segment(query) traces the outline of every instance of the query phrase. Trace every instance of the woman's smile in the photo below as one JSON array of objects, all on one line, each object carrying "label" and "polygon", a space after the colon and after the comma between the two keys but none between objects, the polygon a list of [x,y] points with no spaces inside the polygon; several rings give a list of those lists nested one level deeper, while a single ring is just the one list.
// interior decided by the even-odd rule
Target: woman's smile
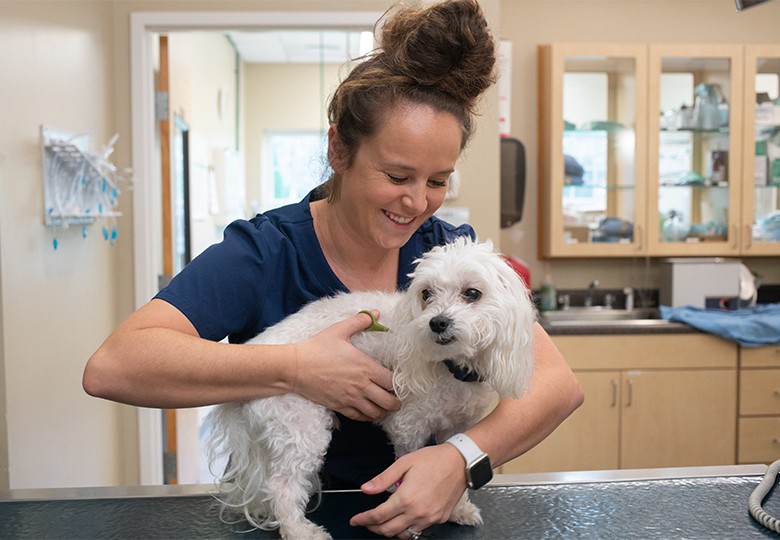
[{"label": "woman's smile", "polygon": [[384,214],[392,221],[397,224],[402,225],[407,225],[415,221],[415,217],[404,217],[393,213],[387,210],[383,210]]}]

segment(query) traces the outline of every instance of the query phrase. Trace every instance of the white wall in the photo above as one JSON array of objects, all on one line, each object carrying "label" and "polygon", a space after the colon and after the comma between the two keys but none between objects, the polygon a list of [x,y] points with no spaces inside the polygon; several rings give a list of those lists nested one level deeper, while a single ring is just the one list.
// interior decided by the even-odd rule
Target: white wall
[{"label": "white wall", "polygon": [[[55,231],[43,225],[43,184],[39,128],[42,123],[76,133],[91,132],[96,143],[103,146],[115,132],[111,53],[113,49],[109,3],[94,2],[46,3],[12,1],[0,2],[0,103],[4,104],[0,136],[0,245],[2,249],[2,352],[5,383],[0,390],[6,414],[7,434],[0,432],[0,441],[8,453],[8,478],[0,478],[0,485],[21,488],[122,484],[137,477],[134,442],[125,438],[134,423],[134,412],[130,408],[89,398],[81,389],[81,375],[85,361],[113,327],[117,319],[116,289],[132,285],[115,281],[118,248],[103,241],[99,224],[90,228],[87,238],[82,240],[80,227]],[[118,238],[120,245],[128,246],[130,238]],[[59,242],[58,250],[52,249],[55,235]],[[124,145],[129,141],[129,133],[122,133]]]}]

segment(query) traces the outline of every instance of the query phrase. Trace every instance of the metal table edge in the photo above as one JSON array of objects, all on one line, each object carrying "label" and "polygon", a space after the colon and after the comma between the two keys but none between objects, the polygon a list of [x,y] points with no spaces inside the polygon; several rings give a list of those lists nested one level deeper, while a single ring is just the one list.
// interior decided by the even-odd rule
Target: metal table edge
[{"label": "metal table edge", "polygon": [[[508,486],[572,484],[611,482],[622,482],[669,479],[735,476],[763,476],[768,467],[762,464],[738,465],[620,470],[558,472],[550,473],[497,474],[487,486],[502,487]],[[0,490],[0,502],[44,500],[67,500],[169,497],[192,497],[213,496],[219,492],[214,484],[193,484],[191,485],[157,485],[43,488]],[[348,492],[356,492],[360,490],[338,490],[325,493]]]}]

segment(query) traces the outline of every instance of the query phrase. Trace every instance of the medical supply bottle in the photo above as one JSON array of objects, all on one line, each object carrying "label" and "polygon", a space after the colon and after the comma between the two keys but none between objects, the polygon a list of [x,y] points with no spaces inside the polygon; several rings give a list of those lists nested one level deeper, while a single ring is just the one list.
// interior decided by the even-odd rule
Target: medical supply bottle
[{"label": "medical supply bottle", "polygon": [[556,297],[557,295],[555,286],[551,276],[547,273],[542,284],[540,298],[540,311],[551,311],[557,309],[557,302]]}]

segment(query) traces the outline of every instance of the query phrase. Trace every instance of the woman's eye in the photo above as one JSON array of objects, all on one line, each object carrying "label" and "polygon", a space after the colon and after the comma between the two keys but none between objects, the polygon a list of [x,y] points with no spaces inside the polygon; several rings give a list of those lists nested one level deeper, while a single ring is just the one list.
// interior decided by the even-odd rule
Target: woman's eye
[{"label": "woman's eye", "polygon": [[480,290],[474,288],[470,288],[463,291],[462,295],[466,302],[471,303],[475,302],[481,298],[482,294]]},{"label": "woman's eye", "polygon": [[404,183],[407,179],[406,177],[400,177],[394,176],[390,174],[387,174],[387,176],[391,182],[398,184]]},{"label": "woman's eye", "polygon": [[432,291],[428,289],[424,289],[421,293],[421,297],[424,302],[427,303],[432,299],[433,295]]},{"label": "woman's eye", "polygon": [[447,187],[447,181],[445,180],[429,180],[429,185],[433,186],[434,187]]}]

